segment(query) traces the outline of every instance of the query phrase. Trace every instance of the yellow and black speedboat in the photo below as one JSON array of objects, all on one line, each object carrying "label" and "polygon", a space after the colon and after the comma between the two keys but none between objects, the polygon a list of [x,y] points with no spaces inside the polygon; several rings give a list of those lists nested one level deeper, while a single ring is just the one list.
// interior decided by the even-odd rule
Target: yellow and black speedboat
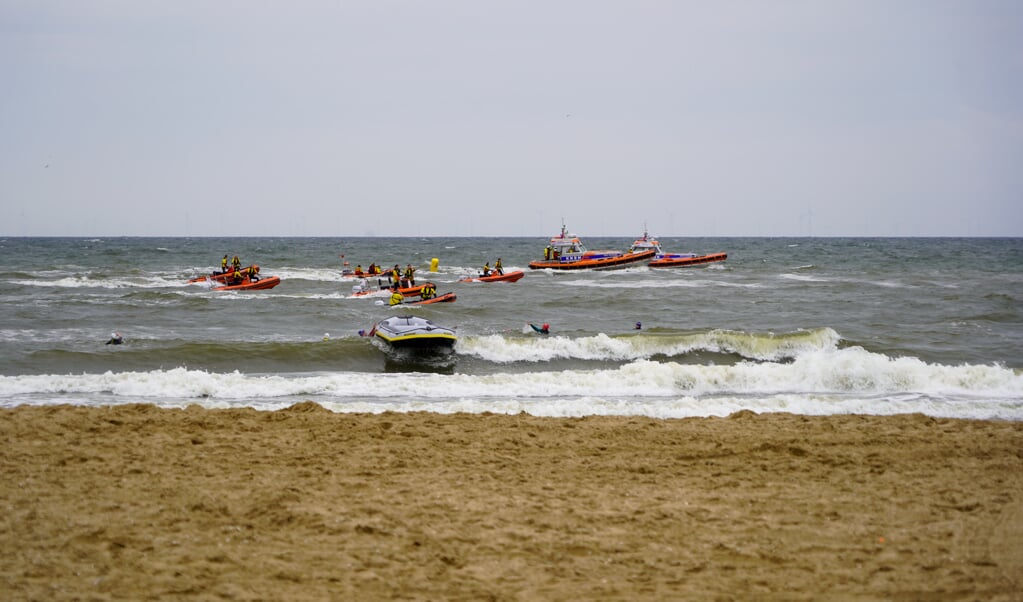
[{"label": "yellow and black speedboat", "polygon": [[407,315],[405,316],[393,316],[381,321],[371,330],[371,334],[382,340],[395,349],[435,349],[439,350],[452,349],[457,339],[454,330],[434,324],[429,320],[415,316]]}]

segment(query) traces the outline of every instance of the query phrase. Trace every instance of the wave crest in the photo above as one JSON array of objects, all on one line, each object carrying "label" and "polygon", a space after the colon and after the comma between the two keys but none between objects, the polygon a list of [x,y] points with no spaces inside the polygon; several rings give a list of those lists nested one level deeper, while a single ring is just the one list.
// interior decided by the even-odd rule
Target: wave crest
[{"label": "wave crest", "polygon": [[661,356],[672,358],[700,352],[720,353],[734,355],[738,358],[759,361],[784,361],[793,359],[805,353],[827,349],[836,349],[841,339],[840,335],[831,328],[820,328],[777,335],[723,330],[692,334],[680,333],[648,333],[632,335],[611,336],[601,333],[592,336],[573,338],[559,336],[514,338],[496,334],[462,339],[458,352],[496,363],[537,362],[565,359],[620,361],[630,361]]}]

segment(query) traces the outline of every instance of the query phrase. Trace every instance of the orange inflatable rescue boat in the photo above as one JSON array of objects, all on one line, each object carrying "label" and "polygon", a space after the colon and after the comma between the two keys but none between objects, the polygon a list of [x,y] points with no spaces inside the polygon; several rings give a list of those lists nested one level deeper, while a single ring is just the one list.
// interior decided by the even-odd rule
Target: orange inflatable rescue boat
[{"label": "orange inflatable rescue boat", "polygon": [[261,290],[273,288],[280,284],[281,280],[280,276],[267,276],[254,281],[246,278],[241,284],[216,286],[210,290],[223,291],[246,290]]},{"label": "orange inflatable rescue boat", "polygon": [[544,259],[533,261],[528,264],[531,269],[578,270],[623,268],[643,264],[652,259],[657,252],[653,249],[630,250],[625,252],[619,251],[588,251],[577,236],[567,233],[564,223],[560,234],[551,238],[550,242],[544,250]]},{"label": "orange inflatable rescue boat", "polygon": [[648,265],[652,268],[685,267],[723,261],[727,259],[727,253],[718,253],[699,255],[692,253],[664,253],[658,241],[648,235],[647,231],[644,231],[643,236],[635,240],[629,249],[634,251],[653,250],[655,255]]},{"label": "orange inflatable rescue boat", "polygon": [[468,277],[458,280],[461,282],[516,282],[524,276],[524,272],[520,270],[511,271],[501,274],[494,272],[487,276]]},{"label": "orange inflatable rescue boat", "polygon": [[[205,281],[210,281],[224,283],[226,282],[233,272],[233,269],[226,272],[213,272],[207,275],[194,277],[189,279],[187,283],[193,283]],[[242,273],[248,273],[250,269],[257,266],[249,266],[241,269]]]}]

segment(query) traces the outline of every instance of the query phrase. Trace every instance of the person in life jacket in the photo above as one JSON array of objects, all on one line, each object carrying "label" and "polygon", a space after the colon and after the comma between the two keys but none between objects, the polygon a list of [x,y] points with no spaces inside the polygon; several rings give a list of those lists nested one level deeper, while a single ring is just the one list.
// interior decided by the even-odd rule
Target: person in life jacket
[{"label": "person in life jacket", "polygon": [[489,262],[486,262],[482,269],[482,276],[486,277],[490,275],[491,269],[489,265]]},{"label": "person in life jacket", "polygon": [[248,279],[252,282],[258,282],[259,278],[257,274],[259,273],[259,265],[251,265],[247,270]]},{"label": "person in life jacket", "polygon": [[225,254],[221,262],[221,273],[225,275],[228,271],[228,255]]},{"label": "person in life jacket", "polygon": [[430,299],[436,296],[436,290],[435,286],[431,283],[424,284],[420,294],[421,299],[425,300]]},{"label": "person in life jacket", "polygon": [[236,266],[231,276],[231,285],[241,285],[244,281],[244,276],[240,268]]},{"label": "person in life jacket", "polygon": [[358,276],[359,276],[363,275],[363,271],[360,263],[355,267],[354,274]]},{"label": "person in life jacket", "polygon": [[412,267],[411,264],[407,264],[404,274],[405,278],[408,282],[408,286],[415,286],[415,281],[414,276],[415,268]]},{"label": "person in life jacket", "polygon": [[495,263],[494,270],[497,274],[502,275],[504,274],[503,266],[501,258],[499,257]]},{"label": "person in life jacket", "polygon": [[395,264],[390,273],[390,278],[392,285],[396,286],[400,286],[401,276],[401,270],[399,264]]},{"label": "person in life jacket", "polygon": [[240,267],[241,263],[239,258],[236,254],[232,259],[231,264],[232,262],[232,267],[237,271]]},{"label": "person in life jacket", "polygon": [[389,305],[394,306],[402,303],[405,297],[396,289],[392,293],[389,301]]}]

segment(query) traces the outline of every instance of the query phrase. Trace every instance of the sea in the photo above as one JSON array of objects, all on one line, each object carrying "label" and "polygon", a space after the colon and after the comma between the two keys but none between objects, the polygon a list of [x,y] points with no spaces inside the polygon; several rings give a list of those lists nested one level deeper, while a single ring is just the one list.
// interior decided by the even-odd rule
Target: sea
[{"label": "sea", "polygon": [[[92,406],[144,403],[163,407],[250,408],[274,411],[309,399],[334,412],[483,412],[558,417],[609,415],[669,418],[724,416],[743,410],[811,415],[920,413],[936,417],[1023,421],[1023,238],[660,238],[665,252],[728,253],[727,261],[687,268],[557,272],[528,269],[529,261],[542,258],[546,237],[181,238],[5,238],[0,240],[0,407],[65,404]],[[414,265],[418,282],[433,281],[438,293],[455,292],[455,303],[389,307],[386,292],[356,297],[344,267]],[[458,338],[452,354],[399,354],[368,333],[376,322],[394,314],[419,316],[456,330]],[[224,292],[187,280],[217,270],[224,254],[259,265],[262,276],[279,275],[281,284],[269,290]],[[506,271],[523,270],[525,277],[514,283],[461,282],[500,257]],[[627,249],[632,237],[582,238],[590,249]],[[529,324],[549,323],[549,335],[538,334]],[[123,336],[123,345],[107,344],[114,332]]]}]

